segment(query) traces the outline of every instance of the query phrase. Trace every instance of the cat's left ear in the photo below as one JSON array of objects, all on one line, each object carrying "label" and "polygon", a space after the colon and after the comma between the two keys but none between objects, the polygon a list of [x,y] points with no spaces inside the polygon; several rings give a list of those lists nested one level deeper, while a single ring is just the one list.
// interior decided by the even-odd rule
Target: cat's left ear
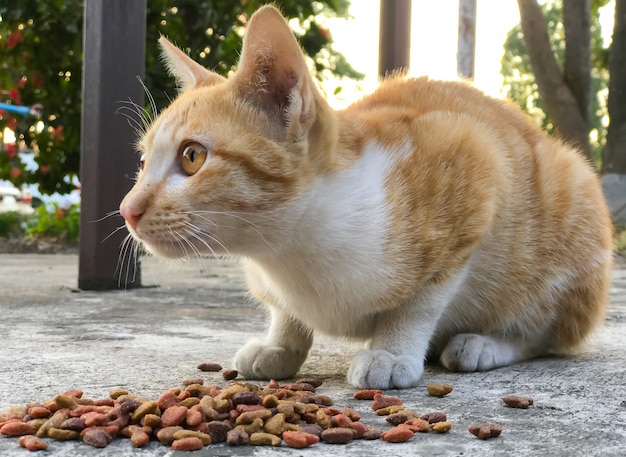
[{"label": "cat's left ear", "polygon": [[282,14],[274,6],[266,5],[255,12],[248,23],[244,38],[242,53],[234,81],[240,95],[268,114],[275,128],[275,135],[291,141],[299,141],[310,127],[314,117],[316,89],[310,75],[301,49]]},{"label": "cat's left ear", "polygon": [[181,50],[163,36],[158,39],[162,50],[162,57],[170,74],[176,79],[181,91],[185,91],[195,87],[211,85],[227,81],[220,75],[207,69],[196,62]]}]

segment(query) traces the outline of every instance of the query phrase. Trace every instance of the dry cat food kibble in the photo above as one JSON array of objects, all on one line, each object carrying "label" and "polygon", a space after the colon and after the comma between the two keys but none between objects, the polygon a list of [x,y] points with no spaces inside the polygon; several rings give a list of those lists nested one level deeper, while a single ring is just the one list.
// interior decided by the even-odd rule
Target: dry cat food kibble
[{"label": "dry cat food kibble", "polygon": [[534,403],[533,399],[528,397],[522,397],[515,395],[510,395],[502,398],[502,399],[506,406],[513,408],[517,408],[526,409]]},{"label": "dry cat food kibble", "polygon": [[[117,438],[127,437],[133,447],[144,447],[151,441],[170,446],[175,450],[197,450],[215,443],[224,443],[228,446],[286,446],[296,449],[306,448],[321,442],[336,445],[347,444],[355,440],[372,440],[381,439],[388,443],[402,443],[408,441],[417,433],[446,433],[453,427],[443,412],[420,413],[405,408],[399,398],[384,395],[380,390],[357,391],[353,398],[372,400],[371,408],[377,416],[386,415],[385,422],[392,427],[384,430],[363,423],[359,411],[349,407],[335,407],[331,398],[316,392],[322,381],[309,378],[286,384],[280,384],[273,380],[265,387],[246,382],[230,381],[226,386],[204,385],[202,378],[184,380],[184,388],[175,387],[164,392],[155,401],[135,396],[122,389],[112,389],[108,398],[96,400],[83,398],[83,391],[73,389],[44,402],[10,407],[8,411],[0,414],[0,434],[10,437],[19,437],[19,445],[30,451],[48,449],[49,440],[77,440],[96,448],[104,448]],[[503,428],[495,424],[488,423],[469,427],[469,431],[481,440],[499,436]]]},{"label": "dry cat food kibble", "polygon": [[499,425],[492,423],[486,423],[479,425],[471,425],[468,429],[470,433],[474,435],[481,440],[485,440],[490,438],[494,438],[500,436],[502,429]]},{"label": "dry cat food kibble", "polygon": [[429,395],[439,397],[443,397],[451,393],[453,389],[451,385],[445,384],[432,384],[427,386],[427,391]]}]

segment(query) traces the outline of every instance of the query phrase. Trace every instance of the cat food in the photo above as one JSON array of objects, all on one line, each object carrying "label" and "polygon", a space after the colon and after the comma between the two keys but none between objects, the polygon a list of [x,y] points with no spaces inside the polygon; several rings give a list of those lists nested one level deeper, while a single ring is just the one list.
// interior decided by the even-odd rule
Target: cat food
[{"label": "cat food", "polygon": [[219,372],[222,370],[222,366],[220,364],[216,363],[202,363],[197,366],[197,367],[200,371],[207,372]]},{"label": "cat food", "polygon": [[441,422],[436,422],[432,424],[431,424],[430,428],[434,431],[440,433],[446,433],[451,430],[452,426],[451,422],[447,421],[439,421]]},{"label": "cat food", "polygon": [[238,371],[233,369],[223,369],[222,371],[222,375],[225,380],[234,380],[238,375]]},{"label": "cat food", "polygon": [[19,438],[18,442],[20,446],[30,451],[44,450],[48,448],[48,444],[33,435],[24,435]]},{"label": "cat food", "polygon": [[354,398],[360,400],[373,400],[375,395],[382,395],[382,390],[370,389],[366,390],[359,390],[354,393]]},{"label": "cat food", "polygon": [[502,427],[496,424],[492,423],[485,423],[478,425],[472,425],[468,427],[469,432],[481,440],[485,440],[491,438],[499,437],[502,431]]},{"label": "cat food", "polygon": [[427,391],[429,395],[439,397],[443,397],[447,395],[452,392],[453,388],[451,385],[445,384],[432,384],[427,386]]},{"label": "cat food", "polygon": [[441,412],[431,412],[421,416],[420,418],[426,421],[430,424],[433,424],[437,422],[443,422],[447,421],[447,417],[445,413]]},{"label": "cat food", "polygon": [[414,433],[409,427],[398,425],[389,430],[384,432],[379,436],[385,441],[391,443],[398,443],[407,441],[413,437]]},{"label": "cat food", "polygon": [[511,395],[501,398],[507,407],[515,408],[526,409],[534,403],[533,399],[528,397],[522,397],[515,395]]},{"label": "cat food", "polygon": [[331,444],[347,444],[351,442],[354,438],[354,434],[351,428],[336,427],[332,427],[324,430],[321,435],[321,439],[325,442]]},{"label": "cat food", "polygon": [[320,438],[313,434],[308,433],[301,431],[287,431],[283,433],[282,437],[285,442],[289,447],[296,448],[305,448],[310,446],[315,443],[319,442]]}]

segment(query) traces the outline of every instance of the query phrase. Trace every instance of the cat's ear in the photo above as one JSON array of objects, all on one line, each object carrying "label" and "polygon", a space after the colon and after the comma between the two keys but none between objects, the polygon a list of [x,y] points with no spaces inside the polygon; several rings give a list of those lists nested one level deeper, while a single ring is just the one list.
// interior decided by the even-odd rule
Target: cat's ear
[{"label": "cat's ear", "polygon": [[211,85],[225,81],[227,80],[218,74],[207,69],[196,62],[181,50],[163,36],[158,39],[162,50],[162,56],[169,73],[176,79],[180,89],[184,91],[195,87]]},{"label": "cat's ear", "polygon": [[241,96],[268,114],[277,128],[279,135],[294,141],[299,141],[311,124],[314,113],[315,86],[309,72],[301,49],[282,14],[273,6],[266,5],[255,12],[250,19],[244,36],[242,53],[234,81]]}]

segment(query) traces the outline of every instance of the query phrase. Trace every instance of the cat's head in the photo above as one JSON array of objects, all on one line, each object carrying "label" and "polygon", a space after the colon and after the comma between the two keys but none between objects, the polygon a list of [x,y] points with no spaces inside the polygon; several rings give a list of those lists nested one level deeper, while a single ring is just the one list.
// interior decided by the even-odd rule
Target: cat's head
[{"label": "cat's head", "polygon": [[257,11],[248,22],[238,69],[230,78],[226,79],[204,68],[162,37],[160,42],[167,67],[179,83],[182,92],[155,120],[138,142],[143,163],[133,188],[122,201],[120,210],[132,235],[152,253],[168,257],[178,257],[200,253],[245,254],[262,244],[275,232],[280,219],[290,216],[281,213],[312,181],[313,176],[333,160],[328,156],[335,133],[333,113],[317,91],[300,48],[285,20],[275,8],[267,6]]}]

